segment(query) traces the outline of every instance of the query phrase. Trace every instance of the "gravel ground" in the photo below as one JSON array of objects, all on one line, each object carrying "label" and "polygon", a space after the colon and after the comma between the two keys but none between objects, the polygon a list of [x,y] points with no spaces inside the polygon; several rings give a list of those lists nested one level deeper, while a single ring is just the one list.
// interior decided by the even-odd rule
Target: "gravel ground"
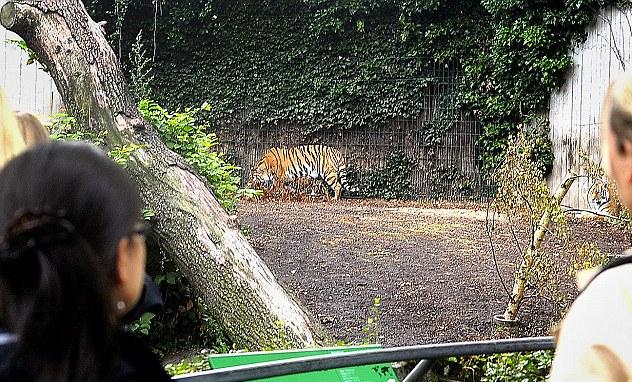
[{"label": "gravel ground", "polygon": [[[504,310],[508,298],[497,272],[510,284],[514,267],[519,258],[507,220],[497,219],[493,235],[495,263],[486,229],[485,205],[469,204],[428,205],[416,203],[346,200],[338,202],[307,201],[295,202],[265,200],[244,203],[240,206],[239,220],[252,245],[284,286],[302,302],[333,336],[346,342],[362,341],[367,338],[366,325],[368,316],[377,316],[370,310],[374,297],[381,296],[380,321],[377,331],[381,343],[386,346],[393,346],[548,334],[551,326],[559,316],[559,309],[551,300],[541,296],[530,297],[522,306],[519,315],[520,324],[513,328],[503,328],[493,322],[492,317]],[[595,241],[604,254],[615,255],[631,244],[630,234],[602,220],[590,219],[572,219],[569,225],[573,233],[571,238],[589,238]],[[572,296],[574,292],[573,281],[566,271],[571,255],[560,240],[550,237],[546,246],[562,291]],[[527,228],[526,223],[518,227],[518,240],[524,247]]]}]

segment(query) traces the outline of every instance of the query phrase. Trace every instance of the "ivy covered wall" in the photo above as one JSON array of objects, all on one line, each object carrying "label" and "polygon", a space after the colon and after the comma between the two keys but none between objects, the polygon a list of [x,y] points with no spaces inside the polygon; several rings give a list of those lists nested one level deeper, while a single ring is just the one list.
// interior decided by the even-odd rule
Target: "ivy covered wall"
[{"label": "ivy covered wall", "polygon": [[[118,45],[120,25],[122,55],[125,60],[135,37],[142,28],[145,46],[152,54],[155,34],[154,98],[171,108],[210,102],[214,107],[215,118],[228,118],[236,113],[254,120],[296,122],[311,131],[336,128],[368,129],[385,124],[392,119],[415,115],[423,104],[422,95],[437,85],[427,76],[428,56],[442,62],[458,63],[465,73],[456,106],[472,109],[483,123],[483,136],[479,142],[486,165],[492,166],[504,149],[508,137],[517,131],[519,125],[547,108],[550,92],[562,83],[565,71],[571,66],[570,49],[584,38],[584,31],[598,9],[612,2],[589,0],[548,1],[542,0],[345,0],[278,0],[209,1],[123,0],[88,0],[86,5],[96,19],[108,20],[107,30],[114,45]],[[551,164],[551,152],[545,148],[536,159],[545,167]]]}]

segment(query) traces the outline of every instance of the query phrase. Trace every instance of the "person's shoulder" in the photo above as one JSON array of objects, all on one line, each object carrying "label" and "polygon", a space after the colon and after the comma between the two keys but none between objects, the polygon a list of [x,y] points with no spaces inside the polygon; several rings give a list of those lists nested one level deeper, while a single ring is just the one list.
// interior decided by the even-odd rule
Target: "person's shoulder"
[{"label": "person's shoulder", "polygon": [[625,375],[632,375],[632,349],[629,345],[627,336],[621,333],[632,333],[632,264],[625,263],[606,270],[598,274],[578,297],[572,305],[562,323],[558,339],[551,377],[551,381],[584,380],[598,381],[610,379],[598,379],[612,371],[618,370]]},{"label": "person's shoulder", "polygon": [[[628,300],[632,295],[632,263],[626,263],[615,267],[610,268],[596,275],[577,299],[579,301],[584,300],[611,301],[617,301],[621,302],[621,299]],[[628,307],[632,310],[632,305]]]},{"label": "person's shoulder", "polygon": [[116,381],[123,382],[135,382],[150,381],[155,382],[166,381],[170,381],[170,378],[160,363],[158,359],[148,347],[139,339],[128,333],[120,333],[120,350],[118,354],[119,360],[117,367],[118,371]]},{"label": "person's shoulder", "polygon": [[17,343],[12,340],[6,340],[7,336],[1,336],[5,333],[0,333],[0,337],[4,337],[5,340],[0,342],[0,382],[24,381],[22,382],[34,381],[35,377],[29,372],[32,371],[15,364],[12,359]]}]

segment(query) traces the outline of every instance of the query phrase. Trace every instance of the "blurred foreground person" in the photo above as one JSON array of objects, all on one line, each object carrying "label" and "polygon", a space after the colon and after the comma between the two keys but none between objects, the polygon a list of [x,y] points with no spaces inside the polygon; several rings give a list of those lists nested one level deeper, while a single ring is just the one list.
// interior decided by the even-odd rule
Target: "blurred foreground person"
[{"label": "blurred foreground person", "polygon": [[0,381],[65,381],[168,381],[168,377],[153,354],[122,329],[123,318],[137,305],[142,296],[146,255],[145,240],[145,225],[141,216],[141,203],[137,189],[128,175],[102,152],[91,145],[80,143],[52,142],[33,147],[8,162],[0,172],[0,311]]},{"label": "blurred foreground person", "polygon": [[36,116],[27,112],[20,112],[16,113],[18,123],[18,126],[22,135],[23,140],[26,146],[31,146],[33,145],[47,142],[49,138],[49,134],[46,128]]},{"label": "blurred foreground person", "polygon": [[0,87],[0,168],[10,159],[24,150],[26,146],[18,125],[17,119],[12,107],[9,104],[5,94]]},{"label": "blurred foreground person", "polygon": [[[621,256],[603,268],[587,276],[578,277],[578,283],[583,290],[571,307],[561,325],[556,352],[551,372],[551,381],[632,381],[632,256]],[[602,128],[601,133],[603,162],[610,177],[615,181],[621,202],[629,209],[632,209],[632,75],[627,75],[612,83],[606,96],[602,113]]]}]

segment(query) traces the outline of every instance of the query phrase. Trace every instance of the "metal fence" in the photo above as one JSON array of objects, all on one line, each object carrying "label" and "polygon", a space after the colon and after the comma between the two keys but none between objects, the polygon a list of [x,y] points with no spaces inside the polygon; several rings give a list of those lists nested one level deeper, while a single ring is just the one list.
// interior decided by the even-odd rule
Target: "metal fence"
[{"label": "metal fence", "polygon": [[429,369],[432,360],[455,356],[466,356],[480,354],[491,354],[554,349],[555,345],[552,337],[531,337],[525,338],[472,342],[450,343],[401,347],[361,351],[350,353],[306,357],[298,359],[269,362],[251,365],[233,367],[179,376],[172,379],[185,382],[237,382],[299,373],[389,362],[422,360],[402,382],[409,382],[420,381]]},{"label": "metal fence", "polygon": [[[364,127],[360,129],[347,125],[341,128],[315,129],[310,134],[308,126],[290,121],[255,119],[251,116],[260,114],[253,104],[246,102],[238,113],[217,124],[220,147],[230,161],[243,169],[242,178],[245,182],[250,170],[268,148],[275,147],[289,147],[308,144],[323,144],[337,148],[345,155],[350,173],[351,186],[360,188],[360,196],[367,196],[366,190],[376,183],[392,184],[395,177],[402,177],[398,172],[403,168],[392,164],[403,161],[410,164],[398,184],[407,190],[400,195],[422,199],[439,198],[451,200],[480,199],[488,193],[489,185],[485,183],[481,174],[481,163],[476,142],[481,133],[481,126],[474,115],[457,107],[457,96],[460,89],[461,73],[454,65],[430,63],[422,78],[395,79],[399,81],[414,81],[419,84],[418,104],[407,118],[393,116],[379,126]],[[391,80],[383,79],[375,82]]]}]

